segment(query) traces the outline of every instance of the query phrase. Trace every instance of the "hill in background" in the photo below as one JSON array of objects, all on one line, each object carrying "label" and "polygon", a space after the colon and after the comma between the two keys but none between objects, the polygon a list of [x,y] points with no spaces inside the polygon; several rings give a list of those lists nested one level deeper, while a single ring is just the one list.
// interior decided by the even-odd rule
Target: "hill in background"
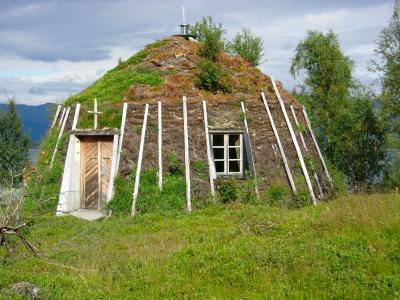
[{"label": "hill in background", "polygon": [[[23,130],[30,136],[31,140],[31,147],[35,148],[41,141],[45,136],[48,129],[50,125],[50,121],[49,116],[55,104],[46,103],[42,105],[36,106],[32,106],[21,104],[17,104],[16,107],[18,113],[21,118],[23,126]],[[0,109],[7,112],[7,104],[0,104]]]}]

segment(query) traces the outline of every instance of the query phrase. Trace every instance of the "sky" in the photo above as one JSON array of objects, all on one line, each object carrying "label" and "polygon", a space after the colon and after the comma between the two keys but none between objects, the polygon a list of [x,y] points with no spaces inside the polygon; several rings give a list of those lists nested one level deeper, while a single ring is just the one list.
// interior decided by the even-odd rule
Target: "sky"
[{"label": "sky", "polygon": [[143,1],[130,0],[0,0],[0,104],[15,96],[17,104],[37,105],[49,102],[61,102],[71,95],[79,92],[116,65],[119,59],[126,59],[152,41],[178,33],[178,25],[182,19],[181,12],[183,4],[187,13],[186,18],[189,23],[193,24],[204,16],[212,16],[216,22],[220,22],[227,31],[226,38],[230,40],[242,27],[247,27],[255,34],[262,37],[267,61],[260,66],[261,71],[281,81],[289,91],[301,82],[301,78],[293,79],[289,72],[289,68],[296,46],[306,35],[308,30],[316,30],[326,32],[331,29],[338,35],[343,51],[357,64],[353,75],[363,83],[369,85],[373,83],[377,76],[368,72],[368,65],[373,56],[379,34],[387,24],[393,10],[394,0],[261,0],[234,1],[230,0],[149,0]]}]

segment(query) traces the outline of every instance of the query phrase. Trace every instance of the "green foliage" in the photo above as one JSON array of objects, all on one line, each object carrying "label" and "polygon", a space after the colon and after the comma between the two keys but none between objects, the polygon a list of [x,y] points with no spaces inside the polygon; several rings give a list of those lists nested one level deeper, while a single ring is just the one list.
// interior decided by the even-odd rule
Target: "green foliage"
[{"label": "green foliage", "polygon": [[289,191],[287,187],[282,185],[269,185],[265,193],[267,203],[273,206],[282,205],[286,195],[287,195]]},{"label": "green foliage", "polygon": [[29,145],[30,141],[29,136],[23,132],[21,120],[17,113],[14,100],[10,100],[8,106],[7,112],[0,111],[0,189],[2,185],[13,186],[17,186],[22,180],[22,173],[24,169],[28,164],[29,160]]},{"label": "green foliage", "polygon": [[147,45],[146,46],[145,48],[148,49],[154,49],[162,47],[162,46],[167,44],[168,42],[168,40],[156,40],[155,42]]},{"label": "green foliage", "polygon": [[342,172],[335,166],[331,163],[332,162],[327,161],[327,166],[329,170],[329,173],[331,177],[333,184],[334,188],[333,192],[335,197],[342,196],[348,194],[349,187],[348,186],[346,177],[343,172]]},{"label": "green foliage", "polygon": [[175,155],[171,153],[167,153],[166,158],[167,166],[167,170],[169,174],[176,176],[182,176],[184,172],[183,173],[183,168],[181,164],[178,160]]},{"label": "green foliage", "polygon": [[303,71],[306,75],[303,87],[303,91],[299,96],[301,101],[307,108],[313,122],[318,141],[326,157],[345,174],[350,184],[354,187],[371,184],[382,170],[385,151],[384,143],[386,133],[384,124],[373,108],[374,94],[364,91],[362,87],[356,85],[352,77],[353,62],[343,54],[336,35],[331,31],[326,34],[310,31],[305,40],[300,42],[292,59],[291,72],[293,76]]},{"label": "green foliage", "polygon": [[3,298],[17,298],[9,289],[10,284],[27,281],[40,288],[44,299],[147,299],[193,298],[198,299],[261,299],[265,298],[284,299],[396,299],[400,288],[400,260],[398,246],[400,235],[400,205],[399,196],[393,195],[357,195],[297,210],[268,207],[264,205],[244,205],[235,203],[227,206],[214,205],[189,215],[185,212],[164,216],[157,214],[139,214],[133,218],[115,216],[99,222],[89,222],[68,216],[60,218],[52,214],[36,218],[36,224],[30,228],[27,238],[46,255],[33,258],[19,241],[13,250],[0,246],[0,293]]},{"label": "green foliage", "polygon": [[223,68],[209,60],[203,60],[199,65],[200,71],[197,84],[199,88],[214,92],[215,93],[219,91],[225,93],[230,93],[232,90],[232,85],[229,77],[227,72]]},{"label": "green foliage", "polygon": [[224,48],[224,44],[223,35],[226,31],[222,27],[222,23],[215,24],[210,16],[206,17],[203,17],[201,21],[197,22],[191,29],[191,34],[195,35],[200,42],[201,42],[200,53],[201,56],[208,59],[212,61],[216,60],[219,54]]},{"label": "green foliage", "polygon": [[377,48],[375,52],[377,59],[374,63],[374,70],[381,76],[380,79],[382,92],[379,99],[382,105],[382,111],[384,116],[389,120],[392,131],[396,133],[398,138],[400,138],[400,121],[399,117],[400,113],[400,58],[399,54],[400,32],[400,3],[396,2],[392,16],[387,27],[383,29],[379,37]]},{"label": "green foliage", "polygon": [[111,210],[113,215],[130,215],[132,207],[132,202],[133,184],[135,176],[135,172],[131,172],[133,173],[127,178],[121,176],[117,176],[114,180],[114,196],[111,200],[107,205],[107,210]]},{"label": "green foliage", "polygon": [[163,80],[160,74],[149,68],[139,68],[135,66],[141,62],[149,54],[145,51],[140,51],[125,62],[121,62],[118,66],[108,72],[102,77],[86,89],[80,93],[71,97],[66,101],[66,105],[70,105],[74,103],[81,102],[79,103],[93,102],[96,97],[100,103],[105,101],[116,102],[120,102],[122,99],[124,94],[132,84],[143,84],[151,86],[157,86],[162,84]]},{"label": "green foliage", "polygon": [[221,202],[224,203],[229,203],[238,200],[238,195],[239,193],[238,189],[238,185],[235,179],[223,178],[218,178],[216,181],[216,189],[218,193],[218,197]]},{"label": "green foliage", "polygon": [[291,204],[296,208],[300,208],[305,207],[311,204],[312,203],[310,195],[308,191],[298,191],[292,194],[292,200]]},{"label": "green foliage", "polygon": [[261,37],[254,36],[248,28],[243,28],[240,33],[236,34],[233,41],[228,43],[226,47],[228,51],[232,54],[241,56],[248,61],[254,66],[258,66],[263,55],[263,43]]},{"label": "green foliage", "polygon": [[207,178],[207,166],[205,162],[198,160],[199,161],[195,161],[192,163],[192,167],[193,169],[200,178]]}]

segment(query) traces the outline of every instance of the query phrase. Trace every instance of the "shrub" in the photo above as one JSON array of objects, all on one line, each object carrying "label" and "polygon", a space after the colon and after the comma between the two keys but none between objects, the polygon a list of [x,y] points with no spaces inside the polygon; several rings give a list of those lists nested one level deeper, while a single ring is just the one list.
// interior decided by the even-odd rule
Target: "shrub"
[{"label": "shrub", "polygon": [[311,204],[311,200],[310,195],[307,191],[299,191],[292,194],[292,202],[293,206],[297,208],[301,208],[307,206]]},{"label": "shrub", "polygon": [[167,169],[170,175],[178,176],[182,176],[183,174],[182,166],[181,165],[175,155],[171,153],[168,153],[166,156],[167,165]]},{"label": "shrub", "polygon": [[199,64],[200,70],[199,76],[197,84],[201,88],[210,91],[214,92],[220,91],[224,93],[230,93],[232,90],[232,86],[230,80],[226,71],[216,64],[208,60],[204,60]]},{"label": "shrub", "polygon": [[216,184],[216,188],[218,192],[219,198],[222,203],[227,203],[236,201],[238,198],[238,191],[237,184],[234,179],[224,179],[220,178],[222,179],[217,179]]},{"label": "shrub", "polygon": [[277,205],[283,202],[284,197],[286,196],[288,192],[288,188],[286,186],[278,185],[272,185],[268,187],[265,194],[266,194],[266,199],[267,203],[273,205]]},{"label": "shrub", "polygon": [[258,66],[263,55],[263,43],[261,37],[254,36],[248,28],[243,28],[240,33],[237,33],[233,41],[227,44],[227,50],[232,54],[236,54],[242,57],[248,61],[254,66]]},{"label": "shrub", "polygon": [[211,17],[203,17],[202,21],[196,23],[195,25],[191,30],[191,34],[195,35],[200,42],[202,42],[200,49],[200,55],[212,61],[215,61],[218,55],[224,47],[224,42],[222,37],[225,32],[222,28],[222,24],[220,22],[218,25],[214,24],[214,23]]}]

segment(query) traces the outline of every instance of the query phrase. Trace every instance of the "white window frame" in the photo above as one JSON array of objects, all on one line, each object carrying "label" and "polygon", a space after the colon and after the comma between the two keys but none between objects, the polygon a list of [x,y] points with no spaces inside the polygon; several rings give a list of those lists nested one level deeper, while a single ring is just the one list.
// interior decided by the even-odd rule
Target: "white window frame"
[{"label": "white window frame", "polygon": [[[210,134],[211,138],[210,137],[213,156],[214,156],[214,149],[224,149],[224,157],[220,159],[213,158],[214,160],[214,164],[216,175],[243,175],[243,133],[231,132],[233,133],[216,132]],[[229,135],[239,135],[239,146],[229,146]],[[239,161],[239,172],[229,172],[229,161]],[[229,159],[229,149],[233,149],[235,148],[239,148],[239,159]],[[223,135],[224,139],[224,145],[218,146],[214,145],[214,135]],[[224,161],[224,172],[217,172],[216,165],[215,163],[219,161]]]}]

